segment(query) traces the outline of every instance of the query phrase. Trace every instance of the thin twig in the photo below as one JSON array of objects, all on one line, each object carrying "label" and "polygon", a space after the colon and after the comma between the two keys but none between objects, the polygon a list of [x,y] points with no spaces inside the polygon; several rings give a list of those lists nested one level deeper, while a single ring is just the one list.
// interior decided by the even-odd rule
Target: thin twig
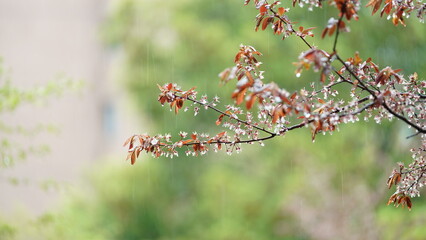
[{"label": "thin twig", "polygon": [[[305,38],[299,35],[297,35],[297,33],[293,28],[291,25],[291,31],[299,37],[310,49],[313,49],[313,46],[306,41],[306,39],[303,39]],[[279,19],[280,19],[280,21],[287,25],[288,25],[287,21],[282,18],[275,10],[271,9],[269,9],[273,14],[274,12],[274,16]]]},{"label": "thin twig", "polygon": [[209,104],[205,104],[195,99],[189,98],[191,97],[184,98],[180,96],[176,95],[175,96],[177,97],[189,100],[190,101],[198,104],[209,108],[228,117],[237,121],[247,126],[249,126],[269,134],[272,136],[276,135],[276,134],[263,128],[261,128],[248,122],[235,117],[213,106]]},{"label": "thin twig", "polygon": [[407,136],[406,139],[409,139],[418,135],[422,133],[418,132],[417,133]]},{"label": "thin twig", "polygon": [[414,128],[418,131],[422,133],[426,133],[426,129],[421,128],[421,127],[409,121],[408,119],[401,115],[396,112],[389,107],[385,100],[383,100],[382,106],[390,113],[399,119],[403,121],[407,124]]},{"label": "thin twig", "polygon": [[339,32],[340,26],[340,25],[342,21],[344,15],[342,14],[339,19],[336,27],[337,28],[334,41],[333,46],[333,53],[336,53],[336,50],[338,38],[340,31]]}]

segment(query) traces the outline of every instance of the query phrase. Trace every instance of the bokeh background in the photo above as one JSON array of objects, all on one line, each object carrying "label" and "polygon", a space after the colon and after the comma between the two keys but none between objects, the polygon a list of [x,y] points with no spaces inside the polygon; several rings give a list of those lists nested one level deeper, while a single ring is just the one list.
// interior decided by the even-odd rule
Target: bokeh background
[{"label": "bokeh background", "polygon": [[[425,216],[426,205],[423,198],[414,199],[413,211],[386,206],[387,199],[393,192],[387,189],[385,183],[396,162],[410,162],[409,148],[416,145],[416,138],[405,139],[411,132],[398,122],[377,124],[366,122],[341,126],[341,130],[331,135],[319,136],[313,144],[307,129],[291,132],[284,138],[267,142],[265,146],[244,146],[242,153],[230,156],[220,153],[199,157],[158,158],[142,155],[134,166],[124,161],[127,151],[121,146],[125,139],[135,133],[176,133],[180,131],[217,132],[215,112],[202,111],[196,118],[191,111],[177,115],[157,102],[157,85],[175,81],[185,89],[197,86],[198,91],[211,97],[218,95],[224,104],[231,103],[230,96],[235,83],[223,86],[219,85],[218,73],[233,64],[233,58],[241,43],[253,46],[262,51],[266,81],[274,81],[291,92],[304,87],[319,77],[307,72],[300,78],[295,78],[293,62],[306,47],[296,38],[282,40],[268,31],[254,33],[254,18],[257,12],[253,7],[244,7],[242,0],[173,1],[129,0],[56,0],[16,1],[0,0],[0,55],[2,59],[1,87],[8,90],[0,109],[1,166],[0,171],[0,239],[231,239],[426,239]],[[410,19],[406,27],[394,27],[388,20],[370,16],[371,12],[365,9],[360,12],[360,20],[350,23],[351,32],[342,35],[338,47],[342,56],[351,57],[358,50],[362,58],[372,57],[376,63],[404,69],[406,74],[417,72],[421,78],[426,72],[426,28],[415,19]],[[307,9],[291,9],[290,18],[306,27],[317,26],[313,33],[319,36],[329,17],[336,15],[336,9],[326,6],[308,13]],[[307,40],[320,47],[331,49],[331,40],[316,37]]]}]

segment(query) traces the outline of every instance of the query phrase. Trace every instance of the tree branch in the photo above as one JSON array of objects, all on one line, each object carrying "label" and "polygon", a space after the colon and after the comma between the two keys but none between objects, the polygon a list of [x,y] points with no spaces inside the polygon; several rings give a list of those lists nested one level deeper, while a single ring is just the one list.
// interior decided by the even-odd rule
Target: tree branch
[{"label": "tree branch", "polygon": [[338,20],[338,22],[336,28],[337,28],[336,31],[335,37],[333,45],[333,53],[336,53],[336,50],[338,38],[340,31],[339,32],[340,28],[340,25],[344,16],[343,13]]},{"label": "tree branch", "polygon": [[270,134],[271,136],[275,136],[276,134],[263,128],[259,127],[248,122],[235,117],[209,104],[205,104],[195,99],[189,97],[185,98],[175,94],[175,95],[177,98],[186,99],[197,104],[207,107],[221,114],[237,121],[247,126],[249,126],[266,133]]}]

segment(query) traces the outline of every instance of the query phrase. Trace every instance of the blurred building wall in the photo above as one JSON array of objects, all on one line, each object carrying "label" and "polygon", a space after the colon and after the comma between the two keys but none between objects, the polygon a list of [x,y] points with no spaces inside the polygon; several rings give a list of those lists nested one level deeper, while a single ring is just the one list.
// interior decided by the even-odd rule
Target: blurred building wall
[{"label": "blurred building wall", "polygon": [[[110,75],[113,64],[110,55],[103,46],[100,34],[100,26],[106,14],[108,1],[100,0],[35,0],[31,1],[21,0],[0,0],[0,54],[6,67],[10,68],[10,77],[15,85],[23,89],[42,85],[51,80],[57,79],[59,73],[86,83],[81,91],[65,91],[62,97],[51,96],[47,99],[46,104],[38,105],[25,104],[14,112],[3,117],[2,121],[12,125],[20,125],[24,127],[31,127],[41,123],[54,125],[60,129],[58,133],[43,132],[33,137],[19,136],[13,140],[27,146],[45,144],[50,147],[50,152],[45,155],[30,154],[25,161],[17,162],[13,168],[0,170],[0,210],[3,215],[21,208],[26,209],[35,214],[40,214],[55,205],[64,186],[75,184],[82,175],[82,169],[99,164],[103,156],[121,152],[122,156],[127,155],[120,147],[125,137],[131,134],[134,129],[129,116],[121,112],[124,105],[124,94],[111,79]],[[8,182],[9,178],[17,178],[18,185],[13,185]]]}]

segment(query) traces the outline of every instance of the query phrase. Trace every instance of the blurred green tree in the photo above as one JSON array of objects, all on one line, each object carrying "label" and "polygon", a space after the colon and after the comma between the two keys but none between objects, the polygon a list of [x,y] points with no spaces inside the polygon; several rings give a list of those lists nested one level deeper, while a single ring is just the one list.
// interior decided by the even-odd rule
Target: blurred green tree
[{"label": "blurred green tree", "polygon": [[[49,151],[49,146],[35,143],[30,145],[20,143],[17,137],[29,138],[42,132],[51,132],[56,131],[56,127],[48,123],[39,123],[32,127],[11,123],[4,119],[11,116],[16,109],[27,104],[32,104],[36,105],[45,103],[47,99],[53,96],[59,96],[66,91],[74,91],[81,88],[83,82],[74,80],[62,76],[55,79],[42,86],[29,87],[25,88],[14,86],[9,70],[0,59],[0,155],[0,171],[1,181],[5,180],[11,184],[20,184],[22,180],[11,176],[5,177],[1,169],[14,167],[18,162],[26,160],[29,155],[34,155],[43,154]],[[23,239],[27,238],[27,232],[21,229],[27,226],[28,217],[17,217],[20,221],[17,222],[9,217],[2,220],[4,216],[0,216],[0,239],[8,240],[17,239]]]},{"label": "blurred green tree", "polygon": [[[4,66],[3,62],[0,60],[0,116],[10,115],[18,108],[26,104],[40,104],[45,102],[47,98],[54,96],[60,96],[64,91],[75,90],[81,87],[82,82],[74,81],[69,78],[63,76],[49,82],[43,86],[38,86],[25,89],[14,86],[9,72]],[[49,132],[55,131],[55,127],[51,124],[47,123],[40,123],[33,127],[22,126],[5,122],[3,118],[0,122],[0,168],[4,168],[13,166],[18,161],[26,159],[28,154],[36,154],[48,152],[48,146],[43,145],[39,146],[25,146],[12,139],[18,135],[30,137],[44,131]]]}]

